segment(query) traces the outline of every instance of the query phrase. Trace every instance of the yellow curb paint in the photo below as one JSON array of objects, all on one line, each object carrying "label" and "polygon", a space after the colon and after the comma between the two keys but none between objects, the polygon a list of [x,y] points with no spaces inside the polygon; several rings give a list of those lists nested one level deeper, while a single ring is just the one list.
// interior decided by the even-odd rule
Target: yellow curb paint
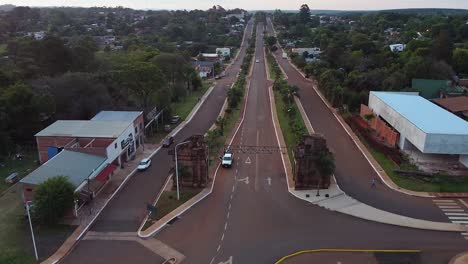
[{"label": "yellow curb paint", "polygon": [[312,250],[307,250],[299,251],[283,257],[277,261],[276,260],[275,264],[279,264],[283,262],[284,260],[300,255],[308,253],[312,253],[331,252],[350,252],[371,253],[375,252],[392,253],[418,253],[422,251],[420,250],[385,250],[363,249],[314,249]]}]

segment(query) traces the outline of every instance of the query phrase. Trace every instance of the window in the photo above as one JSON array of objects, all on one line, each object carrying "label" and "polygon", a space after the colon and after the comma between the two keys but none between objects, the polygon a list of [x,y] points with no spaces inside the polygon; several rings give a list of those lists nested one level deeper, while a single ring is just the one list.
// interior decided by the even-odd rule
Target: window
[{"label": "window", "polygon": [[32,192],[32,188],[26,188],[26,191],[31,192]]},{"label": "window", "polygon": [[135,126],[135,134],[139,133],[138,132],[138,126]]},{"label": "window", "polygon": [[114,148],[117,149],[117,143],[114,143]]}]

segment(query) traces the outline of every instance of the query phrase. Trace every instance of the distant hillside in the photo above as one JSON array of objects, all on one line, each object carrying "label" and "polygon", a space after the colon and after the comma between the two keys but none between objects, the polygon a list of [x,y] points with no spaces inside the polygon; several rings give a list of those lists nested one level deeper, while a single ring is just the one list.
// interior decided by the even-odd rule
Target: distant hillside
[{"label": "distant hillside", "polygon": [[0,5],[0,11],[6,11],[6,12],[10,11],[15,8],[15,6],[10,4],[6,4],[4,5]]}]

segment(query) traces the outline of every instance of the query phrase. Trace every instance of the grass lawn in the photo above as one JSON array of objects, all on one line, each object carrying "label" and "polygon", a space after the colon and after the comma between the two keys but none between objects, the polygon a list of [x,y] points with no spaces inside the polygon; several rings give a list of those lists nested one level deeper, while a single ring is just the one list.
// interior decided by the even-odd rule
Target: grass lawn
[{"label": "grass lawn", "polygon": [[[35,263],[34,254],[31,238],[30,229],[27,217],[25,217],[22,201],[20,195],[20,186],[18,185],[11,189],[0,198],[0,206],[1,210],[0,219],[0,263]],[[39,258],[42,260],[53,254],[71,233],[75,227],[71,226],[60,225],[53,227],[38,226],[36,223],[34,226]]]},{"label": "grass lawn", "polygon": [[[461,177],[457,176],[437,175],[430,177],[421,178],[420,176],[402,175],[394,172],[394,169],[398,168],[397,164],[396,164],[382,153],[374,149],[365,143],[365,139],[361,139],[374,157],[393,181],[399,186],[405,189],[416,191],[429,192],[468,192],[468,176]],[[409,164],[402,164],[401,168],[404,169],[414,170],[416,166]]]},{"label": "grass lawn", "polygon": [[180,200],[177,200],[177,196],[176,191],[164,191],[158,201],[156,205],[157,210],[156,215],[152,215],[146,222],[142,230],[146,230],[146,229],[157,221],[183,204],[199,193],[203,189],[181,189],[180,194]]},{"label": "grass lawn", "polygon": [[0,44],[0,55],[5,55],[7,51],[7,44]]},{"label": "grass lawn", "polygon": [[12,173],[14,172],[18,172],[21,178],[25,176],[39,165],[35,162],[37,159],[37,152],[33,151],[34,152],[23,153],[24,157],[23,160],[18,160],[10,158],[6,158],[0,162],[0,194],[11,185],[5,183],[4,179]]},{"label": "grass lawn", "polygon": [[201,98],[207,90],[208,90],[209,86],[208,84],[204,83],[201,89],[190,94],[181,99],[179,102],[176,102],[171,105],[172,115],[176,115],[180,116],[182,120],[185,120],[189,114],[198,102],[198,98]]}]

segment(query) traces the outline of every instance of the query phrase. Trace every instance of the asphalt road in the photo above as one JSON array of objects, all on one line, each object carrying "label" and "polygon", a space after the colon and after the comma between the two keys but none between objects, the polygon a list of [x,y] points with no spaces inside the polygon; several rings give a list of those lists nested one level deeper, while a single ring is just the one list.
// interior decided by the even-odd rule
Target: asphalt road
[{"label": "asphalt road", "polygon": [[[284,171],[279,153],[265,154],[249,154],[235,153],[235,163],[231,169],[221,169],[217,177],[213,193],[182,215],[178,220],[162,229],[155,237],[186,256],[185,263],[205,264],[212,263],[273,263],[281,257],[300,250],[322,248],[399,249],[422,249],[422,263],[447,263],[450,257],[466,249],[468,242],[458,233],[424,231],[381,224],[367,221],[323,209],[296,198],[288,193]],[[272,122],[268,88],[272,83],[266,80],[265,61],[263,56],[262,25],[258,26],[256,39],[257,49],[254,57],[261,61],[254,64],[253,72],[246,105],[244,122],[235,137],[233,144],[242,145],[272,146],[277,144]],[[86,241],[81,241],[64,263],[131,263],[135,257],[135,263],[159,263],[157,256],[153,257],[132,244],[124,245],[106,241]],[[118,222],[108,222],[112,225],[123,226]]]},{"label": "asphalt road", "polygon": [[[468,244],[459,233],[434,232],[418,230],[387,225],[370,222],[323,209],[300,200],[289,194],[286,187],[286,178],[279,153],[251,155],[236,153],[236,162],[232,169],[222,169],[218,175],[213,194],[182,215],[180,219],[157,234],[156,238],[176,249],[187,257],[187,263],[273,263],[281,257],[300,250],[320,248],[403,249],[422,249],[427,263],[447,263],[450,257],[464,250]],[[254,63],[253,75],[247,102],[245,119],[232,144],[267,146],[277,145],[272,123],[267,86],[271,84],[266,78],[263,50],[262,31],[260,25],[257,31],[257,48],[255,58],[260,58],[260,63]]]},{"label": "asphalt road", "polygon": [[[282,51],[278,50],[274,54],[278,62],[285,72],[288,77],[288,84],[299,86],[299,92],[300,100],[311,123],[315,131],[324,135],[327,141],[328,146],[335,155],[336,165],[335,175],[339,185],[346,193],[354,198],[371,206],[387,211],[398,214],[416,218],[437,221],[447,222],[447,218],[435,205],[431,199],[425,198],[413,197],[394,191],[387,187],[382,183],[378,184],[377,192],[371,189],[371,184],[372,178],[380,179],[369,163],[328,108],[323,102],[312,87],[312,82],[304,77],[294,68],[289,64],[288,60],[282,58]],[[273,33],[271,21],[270,19],[266,30],[270,33]]]},{"label": "asphalt road", "polygon": [[[102,212],[95,223],[90,229],[94,231],[107,232],[112,231],[125,232],[136,231],[147,213],[146,204],[152,204],[158,193],[164,184],[174,163],[171,156],[169,156],[166,149],[162,149],[152,157],[152,164],[150,168],[143,172],[137,172],[126,184]],[[226,98],[229,87],[235,82],[247,48],[243,46],[240,50],[237,60],[231,65],[227,71],[227,76],[217,81],[216,86],[192,120],[174,137],[175,141],[173,146],[182,141],[195,134],[204,134],[215,122]],[[251,36],[253,22],[248,25],[246,36]]]}]

